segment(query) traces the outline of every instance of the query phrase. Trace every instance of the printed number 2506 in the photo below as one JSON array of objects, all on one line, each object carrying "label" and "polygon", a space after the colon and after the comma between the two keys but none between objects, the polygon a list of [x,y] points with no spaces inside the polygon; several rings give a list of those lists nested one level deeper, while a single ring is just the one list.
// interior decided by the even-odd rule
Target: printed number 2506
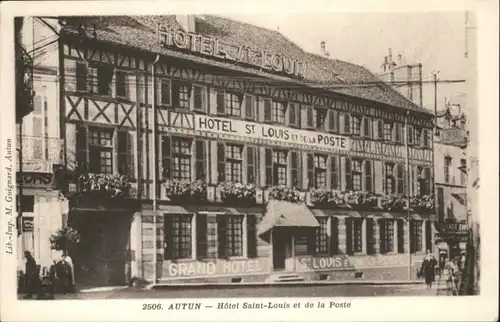
[{"label": "printed number 2506", "polygon": [[142,310],[162,310],[162,305],[160,304],[143,304]]}]

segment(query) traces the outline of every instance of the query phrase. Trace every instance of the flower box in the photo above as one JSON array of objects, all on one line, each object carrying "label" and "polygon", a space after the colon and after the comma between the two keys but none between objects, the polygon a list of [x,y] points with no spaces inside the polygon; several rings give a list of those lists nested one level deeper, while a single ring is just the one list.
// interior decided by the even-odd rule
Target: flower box
[{"label": "flower box", "polygon": [[165,189],[165,194],[171,201],[176,202],[196,202],[203,201],[207,199],[207,187],[205,181],[198,180],[193,182],[184,180],[170,179],[172,180],[166,180],[163,185]]},{"label": "flower box", "polygon": [[334,208],[346,204],[342,195],[339,191],[323,189],[311,189],[309,192],[309,200],[315,207],[322,208]]},{"label": "flower box", "polygon": [[298,203],[303,201],[303,199],[299,190],[294,187],[282,186],[274,186],[269,188],[269,199],[272,200],[276,200],[292,202]]},{"label": "flower box", "polygon": [[223,182],[218,185],[218,189],[220,190],[222,203],[223,202],[227,204],[242,206],[245,205],[252,205],[256,203],[256,189],[255,185],[251,184],[246,184],[231,182]]},{"label": "flower box", "polygon": [[373,210],[378,208],[378,202],[379,196],[370,192],[353,191],[351,192],[347,192],[345,198],[347,204],[352,208],[360,210]]},{"label": "flower box", "polygon": [[128,182],[128,178],[124,175],[116,174],[88,173],[78,176],[77,183],[79,188],[78,190],[80,194],[93,195],[100,197],[114,198],[119,197],[128,197],[129,195],[130,186]]},{"label": "flower box", "polygon": [[410,206],[415,212],[424,213],[430,213],[434,212],[435,206],[435,201],[433,197],[434,196],[427,195],[423,195],[425,196],[418,196],[410,198]]},{"label": "flower box", "polygon": [[381,206],[384,210],[391,211],[403,211],[407,210],[407,198],[401,195],[387,195],[382,198],[381,202]]}]

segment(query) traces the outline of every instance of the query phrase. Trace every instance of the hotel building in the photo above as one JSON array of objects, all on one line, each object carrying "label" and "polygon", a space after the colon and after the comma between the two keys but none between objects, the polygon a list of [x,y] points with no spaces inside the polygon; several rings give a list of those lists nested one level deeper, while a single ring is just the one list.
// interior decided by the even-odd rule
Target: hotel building
[{"label": "hotel building", "polygon": [[[123,284],[136,278],[164,282],[226,282],[307,279],[408,279],[408,272],[414,275],[426,249],[433,249],[435,229],[432,219],[434,207],[431,173],[433,158],[431,130],[433,115],[402,96],[364,68],[357,65],[308,53],[277,32],[215,16],[117,16],[113,17],[60,17],[58,49],[59,95],[59,135],[64,144],[64,173],[56,185],[69,200],[68,224],[80,232],[81,242],[69,252],[75,263],[76,282],[97,285]],[[155,195],[158,209],[153,209]],[[409,133],[407,148],[405,132]]]}]

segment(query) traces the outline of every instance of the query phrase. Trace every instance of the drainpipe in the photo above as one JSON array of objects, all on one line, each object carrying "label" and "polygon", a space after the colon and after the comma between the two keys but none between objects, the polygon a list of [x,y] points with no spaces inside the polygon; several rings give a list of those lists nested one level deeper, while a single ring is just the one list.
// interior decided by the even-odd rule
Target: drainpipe
[{"label": "drainpipe", "polygon": [[157,264],[158,260],[157,251],[157,217],[156,219],[157,211],[157,169],[158,171],[157,162],[157,120],[156,91],[155,65],[158,61],[160,56],[157,54],[156,58],[152,64],[152,70],[151,72],[152,80],[151,84],[152,88],[152,100],[153,122],[153,137],[152,141],[153,147],[153,158],[154,162],[153,169],[153,189],[152,193],[153,205],[153,220],[154,248],[153,265],[154,263],[153,272],[153,285],[157,285]]},{"label": "drainpipe", "polygon": [[410,173],[409,150],[408,138],[409,134],[408,122],[409,114],[408,110],[405,114],[405,124],[404,126],[405,130],[405,134],[406,166],[406,175],[407,187],[406,191],[407,197],[407,209],[408,231],[408,279],[411,280],[412,265],[411,246],[411,227],[410,222],[411,218],[410,209],[410,200],[411,190]]}]

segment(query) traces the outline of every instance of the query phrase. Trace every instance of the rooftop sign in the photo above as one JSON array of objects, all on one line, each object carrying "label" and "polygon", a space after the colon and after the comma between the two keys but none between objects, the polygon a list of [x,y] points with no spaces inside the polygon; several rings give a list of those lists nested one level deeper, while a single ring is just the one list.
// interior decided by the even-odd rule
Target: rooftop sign
[{"label": "rooftop sign", "polygon": [[188,33],[181,30],[173,31],[166,30],[159,25],[157,30],[158,42],[164,46],[186,51],[234,63],[243,63],[264,70],[279,73],[298,78],[303,78],[307,69],[307,63],[282,55],[275,53],[270,53],[264,50],[258,51],[246,46],[237,46],[225,43],[218,39],[198,34]]}]

